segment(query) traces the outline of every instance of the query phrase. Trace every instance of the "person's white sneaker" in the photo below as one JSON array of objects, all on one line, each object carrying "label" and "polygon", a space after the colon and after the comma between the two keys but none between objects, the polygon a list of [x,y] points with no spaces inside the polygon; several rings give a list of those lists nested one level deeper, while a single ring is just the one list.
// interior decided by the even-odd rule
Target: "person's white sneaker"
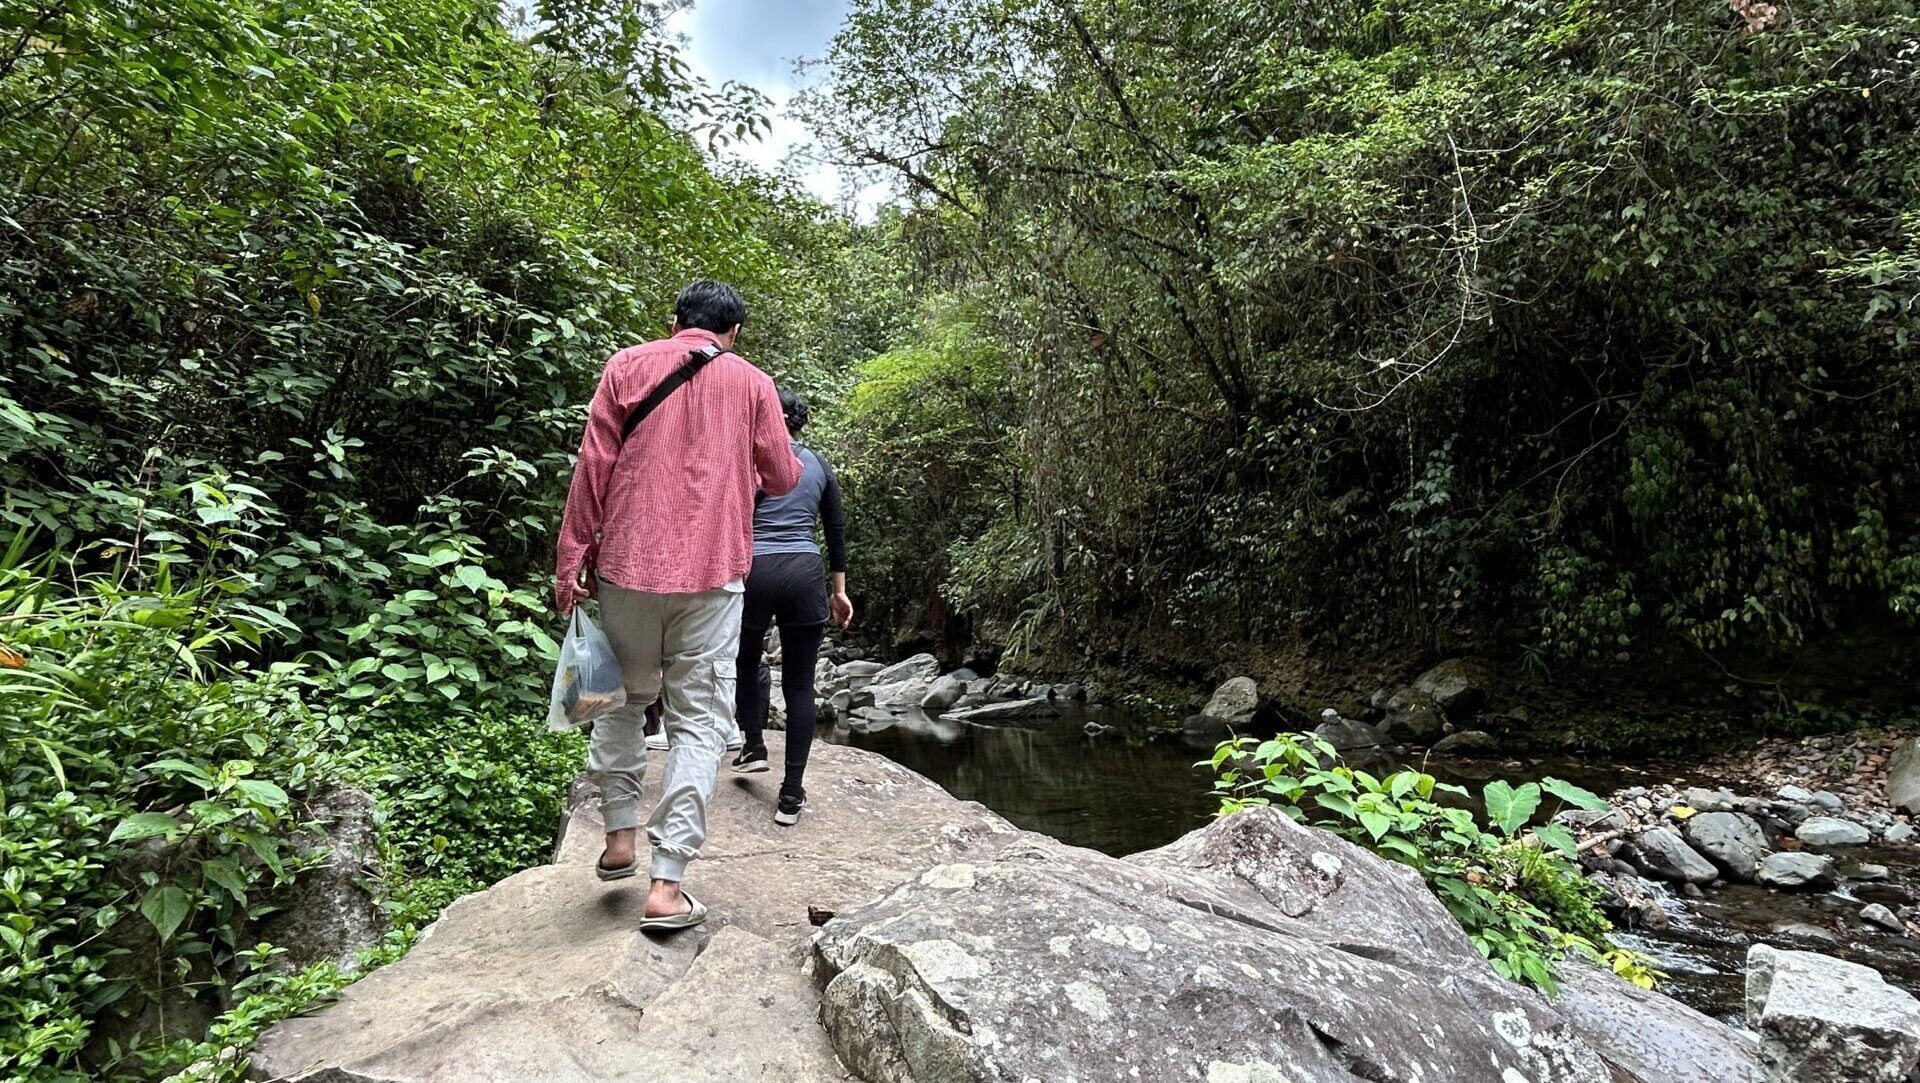
[{"label": "person's white sneaker", "polygon": [[669,747],[668,739],[664,731],[645,736],[645,749],[652,751],[666,751]]}]

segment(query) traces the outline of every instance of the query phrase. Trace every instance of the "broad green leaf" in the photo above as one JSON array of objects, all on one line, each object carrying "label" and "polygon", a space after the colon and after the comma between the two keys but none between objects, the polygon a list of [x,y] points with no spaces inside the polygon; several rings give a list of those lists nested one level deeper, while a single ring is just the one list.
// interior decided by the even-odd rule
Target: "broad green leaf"
[{"label": "broad green leaf", "polygon": [[1534,828],[1533,833],[1543,843],[1554,848],[1570,858],[1577,857],[1577,843],[1573,835],[1566,827],[1556,824],[1546,824]]},{"label": "broad green leaf", "polygon": [[1541,789],[1577,808],[1592,811],[1608,810],[1611,806],[1606,799],[1577,785],[1548,775],[1539,782]]},{"label": "broad green leaf", "polygon": [[203,876],[210,882],[224,889],[239,903],[244,906],[246,902],[246,882],[236,863],[231,858],[218,858],[204,861],[201,866]]},{"label": "broad green leaf", "polygon": [[1516,789],[1504,781],[1496,780],[1486,785],[1483,792],[1488,818],[1505,835],[1512,837],[1530,819],[1539,806],[1540,789],[1536,784],[1527,783]]},{"label": "broad green leaf", "polygon": [[271,808],[285,808],[289,803],[289,798],[285,791],[274,782],[257,779],[245,779],[236,783],[236,789],[258,804]]},{"label": "broad green leaf", "polygon": [[188,894],[181,888],[169,882],[148,891],[139,904],[140,913],[153,925],[163,942],[171,939],[189,913],[190,901]]},{"label": "broad green leaf", "polygon": [[109,842],[132,841],[163,836],[171,837],[184,831],[184,826],[174,817],[164,813],[154,812],[142,812],[126,818],[116,825],[109,838]]}]

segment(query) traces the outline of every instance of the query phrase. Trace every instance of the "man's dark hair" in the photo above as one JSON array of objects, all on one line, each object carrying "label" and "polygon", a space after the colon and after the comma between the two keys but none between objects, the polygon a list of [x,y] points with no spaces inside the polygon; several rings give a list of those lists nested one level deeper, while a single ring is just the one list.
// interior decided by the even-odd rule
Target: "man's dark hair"
[{"label": "man's dark hair", "polygon": [[810,413],[808,405],[802,397],[792,391],[781,389],[778,393],[786,425],[791,435],[798,435],[807,423]]},{"label": "man's dark hair", "polygon": [[743,323],[746,314],[744,301],[738,291],[725,283],[705,279],[692,282],[680,292],[675,302],[674,315],[680,327],[704,329],[722,335]]}]

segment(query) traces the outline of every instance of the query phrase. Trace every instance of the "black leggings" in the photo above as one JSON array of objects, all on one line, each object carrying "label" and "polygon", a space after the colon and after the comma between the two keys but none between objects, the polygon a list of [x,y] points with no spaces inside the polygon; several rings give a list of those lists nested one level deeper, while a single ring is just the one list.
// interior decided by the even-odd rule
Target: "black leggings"
[{"label": "black leggings", "polygon": [[[782,659],[782,684],[786,707],[786,762],[782,792],[804,793],[803,778],[816,727],[815,665],[826,627],[824,623],[799,627],[779,625]],[[762,747],[769,706],[770,670],[763,660],[768,626],[742,626],[738,664],[736,715],[743,730],[748,749]]]}]

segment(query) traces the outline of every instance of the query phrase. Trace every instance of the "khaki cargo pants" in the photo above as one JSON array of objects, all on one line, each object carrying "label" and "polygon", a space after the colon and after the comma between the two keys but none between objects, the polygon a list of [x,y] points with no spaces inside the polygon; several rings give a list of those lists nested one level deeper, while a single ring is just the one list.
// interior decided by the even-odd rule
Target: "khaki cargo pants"
[{"label": "khaki cargo pants", "polygon": [[697,594],[658,594],[629,590],[601,581],[598,591],[602,627],[619,662],[628,699],[625,706],[594,722],[588,767],[601,792],[603,817],[608,832],[639,826],[639,795],[646,766],[645,709],[664,691],[664,723],[669,739],[660,797],[645,825],[652,846],[651,877],[679,882],[706,839],[706,811],[734,717],[737,654],[743,595],[737,582]]}]

